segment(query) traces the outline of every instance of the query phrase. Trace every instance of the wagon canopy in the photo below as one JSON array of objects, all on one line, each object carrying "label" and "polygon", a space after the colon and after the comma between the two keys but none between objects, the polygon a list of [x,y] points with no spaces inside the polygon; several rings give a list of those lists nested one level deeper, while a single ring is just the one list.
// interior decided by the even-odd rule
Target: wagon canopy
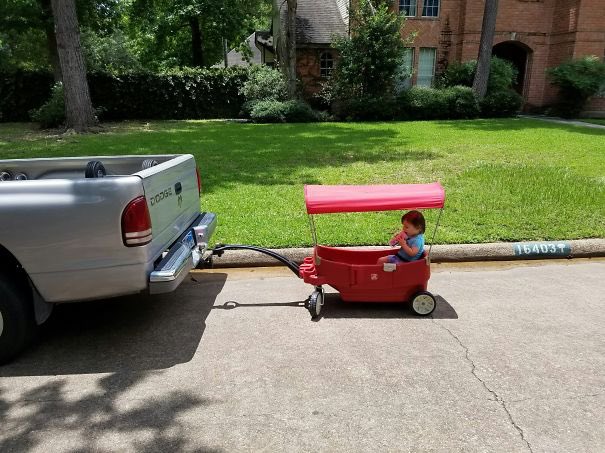
[{"label": "wagon canopy", "polygon": [[445,200],[445,191],[439,182],[428,184],[369,185],[305,185],[304,190],[307,213],[310,214],[379,211],[418,209],[443,208]]}]

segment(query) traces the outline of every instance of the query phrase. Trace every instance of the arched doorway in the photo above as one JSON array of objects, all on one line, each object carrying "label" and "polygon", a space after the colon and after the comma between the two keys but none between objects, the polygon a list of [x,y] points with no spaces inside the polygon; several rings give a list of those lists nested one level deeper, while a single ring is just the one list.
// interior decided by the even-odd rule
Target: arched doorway
[{"label": "arched doorway", "polygon": [[524,44],[517,41],[505,41],[494,46],[492,50],[492,55],[511,62],[516,68],[518,72],[517,80],[513,83],[513,87],[518,93],[522,95],[526,94],[530,62],[532,50]]}]

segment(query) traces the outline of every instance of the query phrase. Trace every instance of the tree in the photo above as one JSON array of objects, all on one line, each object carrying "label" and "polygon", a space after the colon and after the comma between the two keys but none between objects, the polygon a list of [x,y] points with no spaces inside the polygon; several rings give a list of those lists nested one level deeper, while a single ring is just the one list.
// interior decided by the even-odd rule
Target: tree
[{"label": "tree", "polygon": [[413,40],[416,35],[412,35],[405,39],[401,39],[401,31],[405,23],[405,17],[394,13],[389,10],[388,2],[381,2],[375,8],[369,0],[359,0],[358,7],[350,13],[352,31],[351,36],[337,38],[334,43],[334,47],[339,52],[340,57],[329,83],[333,94],[337,99],[370,97],[377,98],[392,95],[398,74],[402,68],[405,49]]},{"label": "tree", "polygon": [[66,125],[68,129],[72,128],[77,132],[85,132],[98,124],[92,105],[86,75],[86,69],[80,43],[79,25],[74,0],[52,0],[52,7],[54,18],[59,59],[63,80],[66,114]]},{"label": "tree", "polygon": [[60,71],[58,71],[58,59],[53,58],[56,54],[56,45],[52,15],[50,11],[50,0],[20,0],[16,1],[0,1],[0,41],[4,56],[0,55],[2,69],[38,69],[47,68],[50,61],[57,64],[53,66],[56,80],[60,81]]},{"label": "tree", "polygon": [[297,75],[296,68],[296,20],[297,0],[273,0],[273,31],[274,47],[276,51],[276,60],[287,82],[287,87],[288,97],[292,99],[296,98]]},{"label": "tree", "polygon": [[[56,83],[62,80],[57,50],[54,21],[52,11],[51,0],[13,0],[0,2],[0,43],[5,51],[5,55],[0,55],[2,69],[45,69],[51,66]],[[118,24],[118,18],[123,8],[120,7],[120,0],[77,0],[77,7],[79,23],[92,31],[105,34],[113,30]]]},{"label": "tree", "polygon": [[477,69],[473,83],[473,90],[479,100],[483,99],[487,91],[488,82],[490,70],[490,63],[498,9],[498,0],[485,0],[485,4],[482,27],[479,50]]},{"label": "tree", "polygon": [[296,82],[297,78],[296,69],[296,20],[297,0],[287,0],[286,29],[286,43],[285,66],[285,72],[287,83],[288,94],[291,99],[296,98]]},{"label": "tree", "polygon": [[39,0],[42,12],[43,24],[45,32],[48,54],[49,59],[53,70],[53,74],[55,82],[62,82],[62,75],[59,60],[55,30],[54,25],[54,20],[52,12],[51,0]]},{"label": "tree", "polygon": [[134,0],[127,14],[130,35],[138,48],[141,61],[144,65],[152,69],[160,69],[177,66],[210,66],[224,58],[224,40],[239,45],[254,31],[260,26],[266,27],[269,16],[271,0],[223,0],[219,2],[215,0]]}]

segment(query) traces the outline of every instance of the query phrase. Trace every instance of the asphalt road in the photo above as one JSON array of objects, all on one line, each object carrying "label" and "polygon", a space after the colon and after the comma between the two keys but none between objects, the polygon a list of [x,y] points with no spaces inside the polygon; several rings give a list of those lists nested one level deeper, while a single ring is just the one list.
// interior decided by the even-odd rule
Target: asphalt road
[{"label": "asphalt road", "polygon": [[432,319],[414,317],[404,306],[342,303],[335,294],[327,297],[323,318],[313,323],[303,304],[311,289],[281,267],[197,272],[173,294],[151,298],[133,298],[58,307],[34,347],[14,363],[0,368],[0,451],[80,452],[173,451],[276,451],[605,452],[605,260],[591,260],[478,265],[434,265],[430,289],[441,297]]}]

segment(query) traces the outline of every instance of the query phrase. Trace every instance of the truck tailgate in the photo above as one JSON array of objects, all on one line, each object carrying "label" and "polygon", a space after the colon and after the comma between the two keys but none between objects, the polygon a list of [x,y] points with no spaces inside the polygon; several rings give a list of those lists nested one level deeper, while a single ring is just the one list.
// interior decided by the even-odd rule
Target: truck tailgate
[{"label": "truck tailgate", "polygon": [[156,258],[183,233],[199,215],[200,202],[195,158],[191,155],[182,155],[135,174],[143,179],[143,186],[151,218],[153,239],[151,243],[152,254]]}]

